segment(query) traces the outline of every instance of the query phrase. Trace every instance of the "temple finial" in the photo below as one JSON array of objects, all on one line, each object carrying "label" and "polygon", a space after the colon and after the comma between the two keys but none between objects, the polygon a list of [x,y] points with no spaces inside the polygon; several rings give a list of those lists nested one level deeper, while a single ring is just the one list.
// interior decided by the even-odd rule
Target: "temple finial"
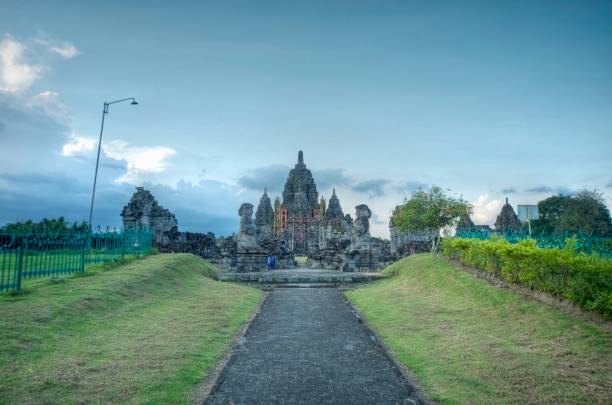
[{"label": "temple finial", "polygon": [[303,152],[300,150],[298,153],[298,163],[299,165],[303,165],[304,163],[303,156]]},{"label": "temple finial", "polygon": [[333,195],[336,195],[335,188],[333,188]]},{"label": "temple finial", "polygon": [[508,197],[506,197],[506,204],[509,204],[508,199]]}]

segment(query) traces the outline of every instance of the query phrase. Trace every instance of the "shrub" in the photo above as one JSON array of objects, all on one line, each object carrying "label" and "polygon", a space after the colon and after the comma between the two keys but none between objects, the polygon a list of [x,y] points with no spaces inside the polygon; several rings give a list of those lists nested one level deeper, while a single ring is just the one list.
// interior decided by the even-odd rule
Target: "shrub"
[{"label": "shrub", "polygon": [[514,244],[502,239],[485,240],[462,238],[443,239],[442,245],[444,255],[470,266],[497,274],[507,281],[565,298],[586,309],[599,311],[607,318],[612,318],[612,260],[594,255],[587,255],[583,253],[576,253],[576,241],[567,241],[565,249],[547,249],[537,248],[535,240],[524,240]]}]

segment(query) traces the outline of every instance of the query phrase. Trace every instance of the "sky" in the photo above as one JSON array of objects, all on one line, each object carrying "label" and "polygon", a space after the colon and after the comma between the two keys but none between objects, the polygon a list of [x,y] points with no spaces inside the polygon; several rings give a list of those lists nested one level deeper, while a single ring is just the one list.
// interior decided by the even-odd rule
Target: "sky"
[{"label": "sky", "polygon": [[0,16],[0,224],[61,215],[72,221],[87,220],[103,102],[135,96],[140,104],[114,103],[106,117],[93,225],[120,227],[120,212],[138,185],[151,190],[160,204],[176,214],[180,230],[230,234],[239,228],[238,206],[243,202],[257,203],[265,186],[272,197],[279,195],[301,149],[321,194],[328,199],[335,187],[344,211],[353,214],[356,204],[367,203],[372,210],[371,233],[388,238],[388,220],[392,209],[416,190],[436,184],[473,203],[475,224],[492,224],[507,196],[511,204],[533,204],[553,194],[598,189],[612,205],[612,1],[246,1],[200,2],[122,1],[2,1]]}]

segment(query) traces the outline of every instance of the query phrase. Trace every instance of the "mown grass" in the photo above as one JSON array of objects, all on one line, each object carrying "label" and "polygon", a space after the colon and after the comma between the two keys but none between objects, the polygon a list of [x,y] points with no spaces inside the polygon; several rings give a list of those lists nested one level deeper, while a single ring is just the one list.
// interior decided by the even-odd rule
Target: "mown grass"
[{"label": "mown grass", "polygon": [[227,347],[233,334],[244,324],[262,297],[260,290],[228,283],[220,283],[208,277],[217,271],[202,259],[186,254],[153,255],[116,267],[106,265],[90,268],[84,276],[73,276],[60,279],[40,279],[28,281],[24,294],[0,297],[0,403],[188,403],[195,388]]},{"label": "mown grass", "polygon": [[346,293],[401,362],[411,370],[431,400],[446,403],[608,403],[612,397],[612,335],[609,328],[574,319],[558,310],[519,295],[509,290],[496,288],[449,263],[432,255],[426,254],[411,257],[397,262],[385,270],[392,277]]}]

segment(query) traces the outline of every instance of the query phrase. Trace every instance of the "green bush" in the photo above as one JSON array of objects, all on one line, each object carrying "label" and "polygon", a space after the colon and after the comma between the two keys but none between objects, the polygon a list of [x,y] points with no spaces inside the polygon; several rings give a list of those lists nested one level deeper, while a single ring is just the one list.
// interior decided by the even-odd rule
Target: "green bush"
[{"label": "green bush", "polygon": [[502,239],[485,240],[466,238],[449,238],[442,241],[444,255],[470,266],[497,274],[507,281],[565,298],[574,302],[583,308],[600,311],[606,318],[612,318],[612,260],[598,256],[576,253],[576,241],[568,240],[564,249],[546,249],[538,248],[534,240],[524,240],[514,244]]}]

